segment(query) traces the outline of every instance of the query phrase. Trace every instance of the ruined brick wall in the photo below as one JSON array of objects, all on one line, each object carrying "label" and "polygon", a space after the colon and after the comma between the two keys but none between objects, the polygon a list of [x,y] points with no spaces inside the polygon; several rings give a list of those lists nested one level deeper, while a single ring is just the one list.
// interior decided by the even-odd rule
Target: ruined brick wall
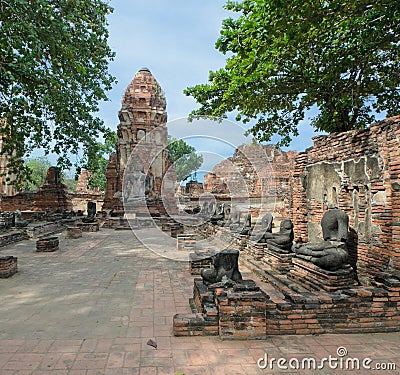
[{"label": "ruined brick wall", "polygon": [[1,205],[0,212],[14,211],[18,209],[22,211],[29,211],[33,210],[33,203],[35,199],[35,192],[20,192],[13,196],[1,196]]},{"label": "ruined brick wall", "polygon": [[65,186],[61,184],[62,185],[53,189],[40,190],[36,192],[20,192],[13,196],[3,196],[1,199],[1,207],[0,209],[2,212],[19,210],[22,211],[42,211],[49,210],[53,211],[60,210],[66,210],[68,211],[73,209],[73,205]]},{"label": "ruined brick wall", "polygon": [[226,194],[228,193],[227,189],[227,185],[223,182],[220,176],[213,172],[208,172],[204,177],[204,185],[203,183],[204,191],[206,192],[214,194]]},{"label": "ruined brick wall", "polygon": [[[377,286],[368,286],[346,289],[338,293],[319,292],[318,294],[295,292],[284,286],[283,294],[284,298],[271,297],[260,291],[249,291],[244,288],[240,289],[218,287],[214,289],[209,289],[203,284],[202,279],[194,279],[193,301],[197,312],[190,314],[176,314],[173,318],[173,332],[175,336],[218,336],[222,338],[239,339],[258,339],[267,337],[271,335],[295,335],[360,333],[387,332],[398,332],[400,317],[400,282],[392,280],[388,283],[382,283]],[[247,285],[251,284],[252,280],[244,280]]]},{"label": "ruined brick wall", "polygon": [[356,267],[359,279],[363,283],[368,284],[377,272],[395,269],[400,270],[400,207],[399,203],[400,193],[400,115],[371,125],[369,129],[315,137],[313,147],[297,157],[293,175],[293,219],[297,241],[315,241],[321,238],[321,229],[320,222],[323,214],[329,206],[341,208],[350,216],[351,240],[349,251],[352,265]]},{"label": "ruined brick wall", "polygon": [[109,163],[108,163],[105,175],[107,183],[106,184],[106,189],[103,204],[103,209],[122,209],[122,205],[120,199],[115,196],[118,190],[119,179],[119,175],[117,167],[117,153],[111,153],[109,157]]},{"label": "ruined brick wall", "polygon": [[[216,165],[211,173],[207,174],[204,178],[204,191],[216,194],[218,198],[226,196],[233,197],[239,197],[259,198],[263,197],[269,201],[273,200],[274,212],[279,214],[283,217],[290,217],[292,209],[292,190],[291,181],[295,158],[299,154],[294,151],[285,152],[273,145],[248,144],[237,147],[232,157],[227,159]],[[272,202],[268,202],[269,207]]]},{"label": "ruined brick wall", "polygon": [[105,194],[92,192],[92,193],[77,192],[73,192],[68,194],[68,195],[72,202],[72,209],[75,211],[81,210],[82,212],[86,212],[87,210],[87,203],[90,202],[95,202],[97,211],[100,211],[104,202],[104,195]]},{"label": "ruined brick wall", "polygon": [[68,195],[72,202],[72,206],[74,211],[80,210],[86,212],[88,202],[95,202],[97,206],[97,211],[100,211],[104,202],[104,193],[100,192],[98,188],[95,190],[89,188],[89,180],[91,175],[90,172],[83,168],[79,176],[75,192],[70,192]]},{"label": "ruined brick wall", "polygon": [[383,332],[395,332],[399,331],[400,311],[400,287],[383,285],[379,287],[369,286],[345,290],[340,293],[320,293],[316,296],[310,296],[292,293],[285,296],[285,300],[275,301],[269,300],[266,307],[267,329],[267,335],[295,334],[300,335],[335,333],[335,334],[352,333]]},{"label": "ruined brick wall", "polygon": [[3,196],[1,200],[1,211],[13,211],[17,210],[25,211],[29,210],[36,211],[42,211],[49,210],[53,211],[60,210],[72,210],[72,202],[67,192],[67,186],[61,183],[60,178],[60,174],[58,168],[53,166],[48,169],[45,183],[41,186],[37,192],[20,192],[13,196]]},{"label": "ruined brick wall", "polygon": [[79,175],[76,188],[75,191],[78,192],[93,194],[100,193],[99,189],[97,186],[94,190],[89,187],[89,181],[91,177],[91,173],[87,170],[86,169],[82,169],[81,173]]}]

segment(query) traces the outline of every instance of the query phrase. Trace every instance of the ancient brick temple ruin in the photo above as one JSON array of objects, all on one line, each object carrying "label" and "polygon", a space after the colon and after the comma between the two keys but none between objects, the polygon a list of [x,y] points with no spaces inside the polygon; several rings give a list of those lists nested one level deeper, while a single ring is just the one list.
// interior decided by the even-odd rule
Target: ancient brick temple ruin
[{"label": "ancient brick temple ruin", "polygon": [[130,180],[126,179],[125,194],[140,195],[136,191],[127,191],[134,188],[134,176],[143,173],[145,177],[145,196],[155,202],[161,201],[161,192],[163,179],[171,163],[167,149],[167,124],[166,101],[161,87],[147,68],[143,68],[137,72],[133,80],[128,86],[122,99],[122,106],[119,112],[118,138],[116,153],[111,154],[106,173],[107,184],[103,206],[103,210],[123,211],[124,173],[127,167],[129,168],[129,176],[132,176],[132,185]]},{"label": "ancient brick temple ruin", "polygon": [[[204,176],[204,191],[212,194],[219,200],[248,197],[253,202],[257,202],[262,196],[274,198],[268,203],[272,203],[273,210],[278,216],[285,217],[291,215],[292,205],[291,197],[292,193],[291,178],[294,167],[295,159],[298,153],[294,151],[285,152],[273,145],[247,144],[238,147],[231,158],[226,159],[215,166],[212,171]],[[255,212],[251,212],[254,217]]]},{"label": "ancient brick temple ruin", "polygon": [[[358,278],[365,284],[369,284],[377,272],[385,272],[391,269],[400,270],[400,199],[400,152],[399,148],[400,120],[399,115],[371,125],[368,129],[314,137],[314,146],[299,154],[295,152],[283,152],[274,146],[248,145],[239,146],[232,157],[216,165],[213,170],[204,177],[204,191],[214,194],[217,198],[222,200],[231,194],[230,187],[244,186],[243,191],[233,191],[239,195],[243,193],[252,198],[275,193],[276,199],[275,215],[292,220],[294,225],[295,242],[315,241],[322,238],[320,223],[323,213],[330,208],[339,208],[347,213],[350,219],[349,254],[352,266],[356,269]],[[261,149],[264,154],[264,163],[269,164],[269,170],[255,164]],[[245,185],[240,181],[245,179]]]},{"label": "ancient brick temple ruin", "polygon": [[[279,230],[267,231],[260,237],[235,231],[233,225],[217,225],[209,232],[227,239],[231,249],[239,250],[241,262],[268,282],[257,282],[257,286],[250,280],[230,280],[230,275],[224,280],[207,280],[209,275],[219,275],[218,258],[211,254],[208,262],[203,258],[193,258],[190,266],[193,274],[198,275],[198,264],[206,268],[213,264],[210,270],[201,272],[202,279],[194,279],[194,294],[191,300],[192,314],[174,316],[174,334],[178,336],[199,335],[219,335],[225,338],[248,339],[283,334],[307,334],[399,331],[400,318],[400,115],[371,125],[368,129],[315,137],[313,146],[295,157],[286,173],[278,173],[282,178],[280,187],[285,187],[290,204],[285,211],[286,219],[281,221]],[[205,181],[204,189],[222,196],[229,190],[226,164],[223,168],[215,168]],[[255,179],[246,158],[241,157],[240,167],[246,171],[250,194],[256,193],[260,178]],[[235,263],[229,260],[224,272]],[[271,220],[265,215],[264,225]]]},{"label": "ancient brick temple ruin", "polygon": [[79,175],[75,192],[70,192],[69,195],[72,201],[74,211],[80,210],[85,213],[87,206],[88,202],[92,202],[96,203],[97,207],[101,208],[103,204],[104,198],[104,193],[98,190],[98,188],[94,190],[89,187],[90,172],[85,169],[82,169]]},{"label": "ancient brick temple ruin", "polygon": [[61,180],[59,169],[53,166],[48,170],[44,184],[40,186],[39,190],[36,192],[20,192],[12,196],[3,196],[1,200],[1,211],[12,211],[19,210],[23,211],[27,210],[32,211],[44,211],[49,210],[53,211],[60,210],[72,210],[73,206],[67,191],[67,186],[62,183]]}]

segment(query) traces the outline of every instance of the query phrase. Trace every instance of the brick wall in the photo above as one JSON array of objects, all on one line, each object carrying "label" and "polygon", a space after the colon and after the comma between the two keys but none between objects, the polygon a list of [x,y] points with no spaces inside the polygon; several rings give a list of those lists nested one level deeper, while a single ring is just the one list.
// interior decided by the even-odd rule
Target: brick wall
[{"label": "brick wall", "polygon": [[288,293],[282,301],[268,301],[266,309],[267,327],[267,335],[294,334],[352,333],[381,332],[399,331],[400,318],[400,286],[386,285],[382,287],[362,287],[335,293],[321,293],[309,296],[302,294]]},{"label": "brick wall", "polygon": [[36,192],[20,192],[13,196],[1,196],[1,212],[18,210],[25,211],[44,211],[48,209],[52,211],[61,210],[71,210],[73,207],[70,197],[67,193],[66,186],[62,184],[56,185],[44,185]]},{"label": "brick wall", "polygon": [[19,193],[13,196],[1,196],[1,211],[3,212],[10,211],[14,211],[18,209],[22,211],[29,210],[34,210],[33,203],[35,199],[35,192],[26,192],[22,193]]},{"label": "brick wall", "polygon": [[100,193],[92,192],[80,192],[76,191],[78,192],[73,192],[68,194],[69,199],[70,198],[72,202],[73,210],[76,211],[81,210],[82,212],[86,212],[87,210],[87,204],[90,200],[90,202],[95,202],[97,211],[101,211],[104,200],[104,194]]},{"label": "brick wall", "polygon": [[358,277],[363,284],[370,284],[375,274],[383,271],[400,270],[400,141],[400,115],[371,125],[369,129],[315,137],[313,147],[298,155],[293,173],[293,212],[292,217],[295,227],[296,241],[316,241],[321,238],[320,219],[329,206],[335,206],[343,210],[349,215],[351,228],[350,259],[357,271]]},{"label": "brick wall", "polygon": [[185,194],[187,194],[191,196],[192,197],[199,197],[204,192],[203,183],[200,183],[196,181],[189,181],[185,186]]},{"label": "brick wall", "polygon": [[[222,338],[245,339],[258,339],[273,335],[291,334],[302,335],[332,333],[395,332],[399,330],[400,316],[400,282],[396,280],[383,280],[375,286],[358,287],[335,292],[298,293],[288,288],[283,292],[285,299],[271,298],[260,290],[249,291],[245,289],[241,291],[234,288],[217,288],[213,290],[208,288],[203,284],[201,279],[194,279],[194,285],[193,306],[196,312],[187,315],[176,314],[173,319],[173,331],[175,336],[212,335],[218,335]],[[253,283],[250,279],[244,283]]]}]

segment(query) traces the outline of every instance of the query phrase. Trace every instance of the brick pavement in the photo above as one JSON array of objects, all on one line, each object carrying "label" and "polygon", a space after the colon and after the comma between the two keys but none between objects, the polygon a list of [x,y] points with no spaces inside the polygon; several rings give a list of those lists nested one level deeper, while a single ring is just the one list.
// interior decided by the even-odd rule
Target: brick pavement
[{"label": "brick pavement", "polygon": [[[260,357],[283,358],[295,365],[295,359],[312,358],[319,360],[330,355],[336,356],[337,347],[344,346],[349,354],[343,358],[363,359],[369,357],[373,359],[371,368],[380,363],[396,363],[397,370],[374,371],[361,368],[353,374],[394,374],[399,373],[400,333],[374,334],[304,336],[274,336],[262,341],[232,341],[209,337],[172,337],[172,318],[175,313],[190,313],[188,298],[192,296],[193,277],[189,273],[187,263],[173,261],[157,256],[142,246],[129,231],[116,231],[103,229],[97,233],[85,233],[81,239],[67,239],[60,234],[60,250],[55,253],[35,253],[35,241],[25,241],[0,249],[0,254],[18,256],[19,273],[8,279],[0,279],[0,375],[45,374],[64,375],[197,374],[268,374],[273,373],[296,374],[341,374],[349,371],[330,368],[326,362],[325,368],[317,371],[309,370],[279,369],[276,362],[264,369],[258,369],[257,361]],[[157,349],[146,344],[150,338],[158,343]]]}]

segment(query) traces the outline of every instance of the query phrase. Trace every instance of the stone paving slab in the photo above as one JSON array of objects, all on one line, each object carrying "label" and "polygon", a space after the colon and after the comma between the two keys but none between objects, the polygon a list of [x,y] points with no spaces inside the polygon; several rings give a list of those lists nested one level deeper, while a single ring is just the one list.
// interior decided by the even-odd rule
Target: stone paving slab
[{"label": "stone paving slab", "polygon": [[[172,316],[177,313],[190,313],[188,298],[192,297],[193,280],[187,263],[169,260],[156,255],[142,246],[130,231],[118,231],[104,229],[96,233],[84,233],[80,239],[66,239],[64,234],[60,235],[60,250],[54,253],[36,253],[33,239],[1,248],[0,255],[18,256],[19,273],[8,279],[0,279],[0,375],[43,374],[67,375],[196,374],[267,374],[272,373],[295,374],[344,374],[345,363],[338,362],[336,370],[325,363],[323,370],[278,368],[277,362],[280,358],[295,365],[305,358],[319,361],[330,356],[339,358],[337,352],[339,346],[348,353],[342,359],[356,359],[360,362],[369,356],[372,360],[371,368],[393,362],[398,368],[389,370],[369,370],[361,367],[355,374],[399,374],[400,333],[308,336],[271,336],[261,341],[233,341],[210,337],[172,337]],[[260,365],[264,367],[266,354],[268,361],[275,357],[275,362],[261,370],[256,363],[261,357]],[[157,349],[146,344],[149,338],[157,342]]]}]

